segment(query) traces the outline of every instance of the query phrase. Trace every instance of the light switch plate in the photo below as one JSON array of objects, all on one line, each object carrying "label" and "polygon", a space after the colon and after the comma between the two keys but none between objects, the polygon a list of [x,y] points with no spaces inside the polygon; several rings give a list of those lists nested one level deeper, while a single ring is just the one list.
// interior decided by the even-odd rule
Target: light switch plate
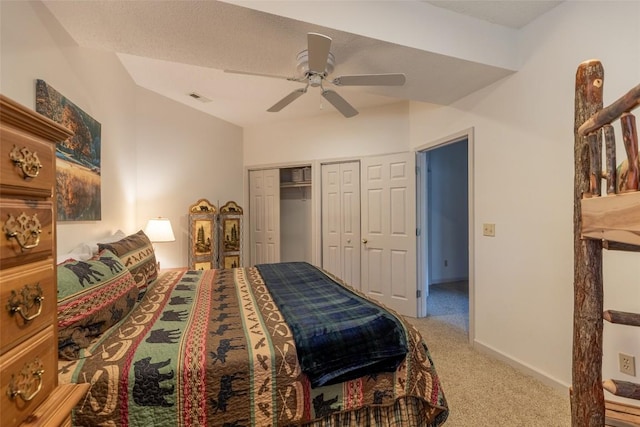
[{"label": "light switch plate", "polygon": [[495,237],[495,224],[490,223],[486,223],[484,224],[483,225],[483,234],[484,236]]}]

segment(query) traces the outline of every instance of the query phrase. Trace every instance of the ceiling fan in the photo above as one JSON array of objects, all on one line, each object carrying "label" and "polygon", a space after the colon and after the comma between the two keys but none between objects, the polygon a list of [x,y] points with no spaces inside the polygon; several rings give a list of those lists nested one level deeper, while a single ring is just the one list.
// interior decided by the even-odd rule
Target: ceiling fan
[{"label": "ceiling fan", "polygon": [[323,82],[327,82],[337,86],[403,86],[407,78],[401,73],[348,75],[327,79],[334,69],[335,61],[334,55],[330,51],[332,39],[327,36],[316,33],[307,33],[308,48],[297,55],[297,69],[301,77],[288,77],[266,74],[229,70],[224,72],[284,79],[307,84],[306,86],[295,90],[283,98],[266,111],[271,112],[278,112],[305,93],[309,87],[320,87],[322,96],[347,118],[357,115],[358,111],[336,92],[323,87]]}]

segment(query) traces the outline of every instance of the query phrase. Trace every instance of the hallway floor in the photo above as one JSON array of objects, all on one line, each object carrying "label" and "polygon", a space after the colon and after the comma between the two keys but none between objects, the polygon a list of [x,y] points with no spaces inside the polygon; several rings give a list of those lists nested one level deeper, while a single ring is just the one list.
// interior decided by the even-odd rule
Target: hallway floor
[{"label": "hallway floor", "polygon": [[462,330],[467,334],[469,330],[469,288],[467,280],[430,285],[429,294],[427,301],[427,317],[432,317]]}]

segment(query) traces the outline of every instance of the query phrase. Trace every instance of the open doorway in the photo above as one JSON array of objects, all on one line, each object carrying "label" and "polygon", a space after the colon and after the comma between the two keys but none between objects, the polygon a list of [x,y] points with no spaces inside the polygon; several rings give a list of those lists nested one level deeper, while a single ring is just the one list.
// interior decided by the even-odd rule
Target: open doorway
[{"label": "open doorway", "polygon": [[420,230],[419,249],[420,257],[419,276],[426,296],[422,313],[440,320],[462,330],[471,338],[472,301],[470,289],[472,284],[470,229],[472,225],[470,211],[470,177],[472,168],[470,158],[470,136],[466,133],[419,151],[417,160],[421,170],[418,194]]}]

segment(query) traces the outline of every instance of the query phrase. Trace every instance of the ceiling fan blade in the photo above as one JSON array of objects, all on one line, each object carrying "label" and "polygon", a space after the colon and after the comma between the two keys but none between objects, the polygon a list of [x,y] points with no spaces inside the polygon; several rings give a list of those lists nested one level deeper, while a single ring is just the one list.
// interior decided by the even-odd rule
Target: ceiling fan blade
[{"label": "ceiling fan blade", "polygon": [[269,74],[257,73],[249,72],[234,70],[224,70],[225,73],[228,73],[244,75],[257,76],[262,77],[275,78],[287,80],[292,81],[298,81],[300,80],[294,77],[289,77]]},{"label": "ceiling fan blade", "polygon": [[353,117],[358,114],[358,111],[354,108],[343,98],[339,94],[334,91],[330,90],[324,90],[321,95],[326,99],[341,113],[347,118]]},{"label": "ceiling fan blade", "polygon": [[308,33],[308,67],[310,72],[314,72],[322,75],[325,71],[327,66],[327,61],[329,56],[332,39],[330,37],[316,33]]},{"label": "ceiling fan blade", "polygon": [[275,104],[266,111],[270,112],[278,112],[295,100],[306,92],[306,88],[302,88],[294,91],[289,94]]},{"label": "ceiling fan blade", "polygon": [[375,74],[353,75],[341,76],[337,77],[330,82],[338,86],[402,86],[406,82],[406,78],[405,74],[399,73],[394,74]]}]

